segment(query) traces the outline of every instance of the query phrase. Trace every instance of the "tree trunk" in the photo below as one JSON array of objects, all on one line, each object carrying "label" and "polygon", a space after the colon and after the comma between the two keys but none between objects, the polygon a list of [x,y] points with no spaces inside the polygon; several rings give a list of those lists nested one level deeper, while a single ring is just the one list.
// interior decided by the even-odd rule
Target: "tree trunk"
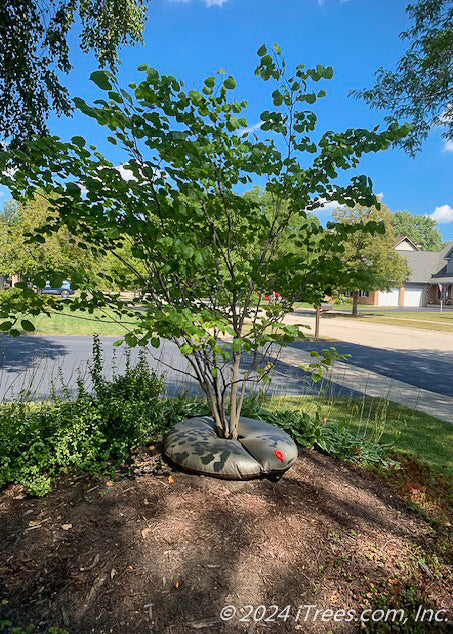
[{"label": "tree trunk", "polygon": [[319,335],[320,317],[321,311],[321,307],[319,306],[316,307],[315,324],[315,335],[314,333],[315,339],[318,339]]},{"label": "tree trunk", "polygon": [[233,355],[232,378],[232,382],[230,398],[229,428],[229,433],[228,437],[236,441],[238,434],[238,422],[239,416],[237,410],[237,400],[238,384],[241,353],[236,351]]},{"label": "tree trunk", "polygon": [[357,315],[358,317],[358,305],[359,291],[354,289],[353,294],[352,312],[352,316],[356,317]]}]

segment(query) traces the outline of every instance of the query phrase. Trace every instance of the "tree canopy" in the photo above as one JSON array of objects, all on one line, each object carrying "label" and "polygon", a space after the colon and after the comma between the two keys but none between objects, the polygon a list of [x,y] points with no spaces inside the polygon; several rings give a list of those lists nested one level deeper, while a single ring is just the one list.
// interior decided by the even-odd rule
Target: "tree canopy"
[{"label": "tree canopy", "polygon": [[391,114],[386,117],[387,121],[402,120],[410,122],[413,126],[411,132],[397,143],[413,156],[418,151],[433,125],[444,127],[444,138],[453,140],[453,79],[452,64],[453,42],[453,0],[420,0],[416,3],[407,5],[406,10],[411,20],[410,30],[401,33],[399,37],[409,43],[408,49],[398,62],[395,71],[379,68],[376,73],[376,83],[372,88],[352,91],[353,96],[364,99],[371,107],[388,110]]},{"label": "tree canopy", "polygon": [[391,223],[395,236],[407,236],[423,250],[432,251],[440,251],[443,245],[443,241],[439,231],[437,223],[434,219],[424,215],[414,215],[407,211],[397,211],[392,214]]},{"label": "tree canopy", "polygon": [[16,274],[21,274],[25,277],[33,277],[37,280],[52,279],[61,272],[79,271],[84,269],[89,270],[93,263],[86,251],[74,245],[74,239],[69,232],[66,226],[62,226],[42,241],[30,241],[31,234],[41,227],[58,221],[46,198],[38,194],[33,198],[17,205],[12,201],[7,201],[0,216],[0,273],[5,275]]},{"label": "tree canopy", "polygon": [[34,134],[42,135],[47,133],[46,119],[51,111],[67,115],[72,111],[72,105],[67,90],[61,82],[60,76],[72,68],[69,55],[68,35],[75,22],[81,22],[80,47],[85,52],[93,51],[101,67],[106,66],[115,69],[118,62],[118,46],[141,41],[146,12],[146,0],[47,0],[41,3],[34,0],[2,0],[0,6],[0,142],[17,144]]},{"label": "tree canopy", "polygon": [[358,283],[353,289],[353,314],[357,314],[357,307],[358,291],[385,290],[395,286],[399,286],[407,279],[409,272],[406,261],[395,250],[395,235],[391,224],[392,216],[390,210],[381,202],[379,207],[366,207],[358,204],[353,208],[340,208],[334,211],[332,216],[338,223],[350,225],[362,225],[370,221],[382,222],[386,231],[378,235],[372,235],[368,232],[358,231],[348,237],[344,244],[344,249],[341,258],[345,264],[355,268],[358,274],[357,279]]},{"label": "tree canopy", "polygon": [[[175,342],[189,363],[189,371],[205,391],[219,435],[235,438],[247,382],[258,381],[269,372],[268,347],[293,340],[300,330],[284,323],[283,318],[297,297],[318,305],[328,289],[341,284],[345,289],[356,284],[357,270],[339,258],[346,236],[359,231],[382,232],[382,223],[371,220],[366,226],[340,223],[326,227],[304,221],[308,213],[322,207],[326,200],[349,206],[377,204],[369,177],[355,174],[348,185],[335,184],[339,172],[357,168],[361,155],[385,149],[408,132],[394,123],[384,130],[348,129],[343,132],[317,132],[317,115],[309,108],[326,94],[315,85],[332,77],[332,67],[298,65],[290,74],[276,44],[269,53],[265,45],[258,50],[259,62],[254,75],[272,84],[271,108],[261,113],[261,130],[268,134],[264,141],[243,130],[248,126],[244,113],[247,101],[234,99],[235,80],[221,71],[207,78],[200,90],[184,90],[182,82],[145,65],[138,66],[142,78],[129,85],[130,91],[120,89],[113,74],[97,70],[91,77],[106,97],[91,105],[77,98],[76,107],[110,131],[109,142],[124,149],[129,159],[123,164],[133,176],[125,180],[115,165],[77,135],[69,143],[53,137],[27,143],[23,149],[0,153],[0,174],[17,200],[29,199],[38,188],[46,194],[59,222],[77,237],[78,247],[90,251],[95,258],[109,254],[128,267],[141,283],[143,310],[133,312],[138,324],[124,337],[127,344],[159,346],[161,337]],[[126,315],[133,309],[114,294],[90,291],[82,274],[76,279],[82,292],[70,305],[87,310],[104,305]],[[13,305],[2,302],[0,329],[18,335],[16,323],[25,312],[47,310],[38,297],[24,288],[22,299]],[[265,183],[266,206],[238,192],[239,187],[250,186],[254,179]],[[265,304],[262,295],[272,287],[286,299],[273,307]],[[123,257],[122,248],[129,243],[131,256],[140,261],[147,274]],[[38,242],[57,229],[52,224],[36,232]],[[280,257],[281,242],[289,236],[293,245]],[[13,158],[19,167],[13,176],[4,169]],[[241,373],[241,353],[250,354],[248,367]],[[221,335],[230,337],[230,345],[219,343]]]}]

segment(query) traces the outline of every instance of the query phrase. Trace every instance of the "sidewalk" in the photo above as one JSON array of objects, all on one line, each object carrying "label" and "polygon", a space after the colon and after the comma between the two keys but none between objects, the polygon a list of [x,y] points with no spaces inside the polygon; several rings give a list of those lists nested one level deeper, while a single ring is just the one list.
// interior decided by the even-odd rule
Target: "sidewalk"
[{"label": "sidewalk", "polygon": [[[436,417],[447,422],[453,423],[453,398],[417,387],[348,363],[336,361],[326,377],[331,382],[354,390],[367,396],[383,398]],[[295,367],[316,361],[308,352],[289,347],[283,347],[278,358],[284,362]]]},{"label": "sidewalk", "polygon": [[[320,337],[331,337],[338,340],[367,346],[392,350],[408,350],[417,351],[424,354],[429,353],[434,355],[439,352],[443,355],[451,353],[451,359],[453,364],[453,333],[419,329],[402,326],[397,326],[373,322],[357,321],[353,319],[337,317],[333,318],[321,317],[320,324]],[[285,322],[291,324],[302,324],[309,325],[311,329],[306,331],[306,335],[313,335],[315,323],[314,316],[294,312],[285,316]]]}]

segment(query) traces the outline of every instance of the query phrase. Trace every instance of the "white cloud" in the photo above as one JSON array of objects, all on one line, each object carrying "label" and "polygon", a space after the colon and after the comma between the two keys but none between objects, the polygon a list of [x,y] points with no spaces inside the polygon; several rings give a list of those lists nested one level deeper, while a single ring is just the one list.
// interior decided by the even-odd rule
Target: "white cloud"
[{"label": "white cloud", "polygon": [[449,140],[445,141],[443,149],[444,152],[453,152],[453,140]]},{"label": "white cloud", "polygon": [[436,221],[440,224],[444,224],[453,222],[453,209],[450,205],[446,204],[441,206],[436,207],[433,213],[427,215]]},{"label": "white cloud", "polygon": [[307,209],[310,213],[316,214],[321,213],[330,213],[335,210],[341,208],[345,206],[336,201],[329,201],[322,197],[312,202],[316,202],[320,204],[320,206],[313,210]]},{"label": "white cloud", "polygon": [[261,128],[261,125],[265,122],[261,121],[251,126],[238,130],[238,136],[242,136],[246,134],[251,133]]},{"label": "white cloud", "polygon": [[17,170],[17,168],[10,168],[2,172],[2,175],[6,177],[7,178],[12,178]]},{"label": "white cloud", "polygon": [[123,180],[129,181],[130,180],[137,180],[133,173],[130,169],[125,168],[123,164],[119,164],[121,165],[115,166],[117,170],[120,174]]}]

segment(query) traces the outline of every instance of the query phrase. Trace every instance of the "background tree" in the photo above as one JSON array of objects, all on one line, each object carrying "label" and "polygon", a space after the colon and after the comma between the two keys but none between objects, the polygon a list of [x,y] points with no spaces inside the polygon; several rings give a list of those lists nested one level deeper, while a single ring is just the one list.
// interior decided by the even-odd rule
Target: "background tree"
[{"label": "background tree", "polygon": [[[318,117],[305,107],[326,94],[313,84],[333,76],[332,68],[319,65],[310,70],[298,64],[293,75],[289,74],[276,44],[270,55],[264,45],[257,51],[260,59],[255,74],[264,81],[273,80],[272,109],[261,113],[262,129],[269,136],[264,142],[237,131],[248,126],[242,114],[248,103],[229,97],[236,84],[232,77],[207,77],[201,90],[184,92],[181,82],[144,65],[138,67],[143,74],[139,82],[130,84],[131,94],[118,88],[113,74],[97,70],[91,77],[107,97],[91,106],[81,99],[74,100],[80,110],[110,130],[109,142],[124,148],[130,156],[125,166],[135,177],[125,180],[115,166],[78,136],[67,143],[53,137],[28,143],[24,150],[0,153],[0,174],[18,201],[31,196],[37,188],[46,193],[59,222],[45,231],[46,236],[63,224],[96,259],[109,253],[124,264],[121,252],[126,239],[130,240],[132,256],[141,262],[148,273],[146,277],[129,261],[125,263],[141,282],[145,310],[133,312],[138,324],[124,337],[127,344],[159,346],[161,337],[174,341],[188,360],[191,375],[198,381],[206,395],[219,436],[237,438],[237,425],[248,381],[259,380],[270,370],[267,354],[272,344],[284,344],[300,334],[297,328],[285,324],[282,319],[300,293],[314,305],[319,304],[328,286],[341,285],[346,288],[355,284],[356,270],[339,258],[346,235],[365,230],[362,225],[339,224],[334,231],[298,221],[330,200],[342,205],[375,205],[370,178],[355,175],[347,186],[334,185],[339,170],[356,169],[361,155],[387,148],[408,131],[394,124],[382,132],[350,129],[343,132],[314,133]],[[23,288],[23,298],[13,305],[2,302],[0,328],[17,335],[15,324],[22,314],[46,309],[38,296]],[[81,295],[71,303],[74,308],[110,307],[120,313],[129,315],[132,308],[115,295],[98,291],[89,296],[85,280],[80,279]],[[265,182],[269,201],[266,207],[237,192],[238,186],[252,183],[252,177]],[[287,299],[274,306],[263,305],[263,293],[273,286]],[[294,248],[280,258],[279,250],[290,226],[295,228]],[[19,163],[14,178],[3,169],[12,156]],[[250,355],[248,367],[241,373],[241,357],[244,352]],[[382,224],[370,221],[367,229],[380,232]],[[219,337],[228,334],[232,345],[220,345]]]},{"label": "background tree", "polygon": [[409,121],[413,126],[411,133],[397,143],[413,156],[420,148],[429,131],[433,125],[445,127],[444,138],[453,140],[453,68],[452,64],[453,42],[453,0],[420,0],[415,4],[409,4],[406,10],[412,22],[411,29],[400,34],[400,38],[409,42],[409,48],[397,64],[396,72],[380,68],[376,72],[376,85],[370,89],[351,91],[353,95],[363,99],[372,107],[392,112],[386,119],[388,123],[397,120]]},{"label": "background tree", "polygon": [[440,232],[439,232],[437,223],[434,219],[424,215],[414,215],[407,211],[397,211],[392,214],[391,223],[395,236],[407,236],[415,243],[419,245],[422,250],[433,251],[440,251],[444,245]]},{"label": "background tree", "polygon": [[122,44],[141,42],[146,12],[146,0],[2,0],[0,7],[0,141],[18,143],[34,134],[43,135],[47,133],[46,120],[51,110],[59,114],[68,115],[72,109],[67,89],[61,84],[59,74],[70,72],[69,48],[67,40],[69,32],[76,21],[81,23],[80,42],[81,49],[85,52],[93,51],[101,67],[108,66],[114,70],[118,62],[118,47]]},{"label": "background tree", "polygon": [[43,286],[43,281],[47,279],[57,282],[56,278],[64,271],[69,274],[71,270],[79,271],[84,270],[89,271],[93,268],[94,261],[90,253],[74,244],[74,239],[66,226],[61,226],[55,231],[50,232],[47,240],[40,234],[40,241],[30,241],[30,235],[42,228],[48,229],[50,222],[56,229],[57,218],[46,198],[37,193],[35,197],[23,203],[18,204],[11,201],[5,203],[3,211],[0,215],[0,272],[6,275],[20,274],[26,278],[32,277],[39,282],[39,286]]},{"label": "background tree", "polygon": [[357,205],[353,208],[341,208],[334,211],[332,216],[338,223],[359,226],[370,221],[382,222],[385,228],[385,232],[379,235],[371,235],[367,232],[359,231],[350,235],[344,243],[344,250],[341,256],[343,263],[348,266],[354,267],[357,273],[357,285],[353,289],[353,299],[352,314],[357,317],[358,311],[358,299],[360,291],[385,290],[395,286],[399,286],[406,280],[409,273],[407,263],[395,250],[395,236],[391,223],[392,214],[384,204],[380,202],[380,208]]}]

